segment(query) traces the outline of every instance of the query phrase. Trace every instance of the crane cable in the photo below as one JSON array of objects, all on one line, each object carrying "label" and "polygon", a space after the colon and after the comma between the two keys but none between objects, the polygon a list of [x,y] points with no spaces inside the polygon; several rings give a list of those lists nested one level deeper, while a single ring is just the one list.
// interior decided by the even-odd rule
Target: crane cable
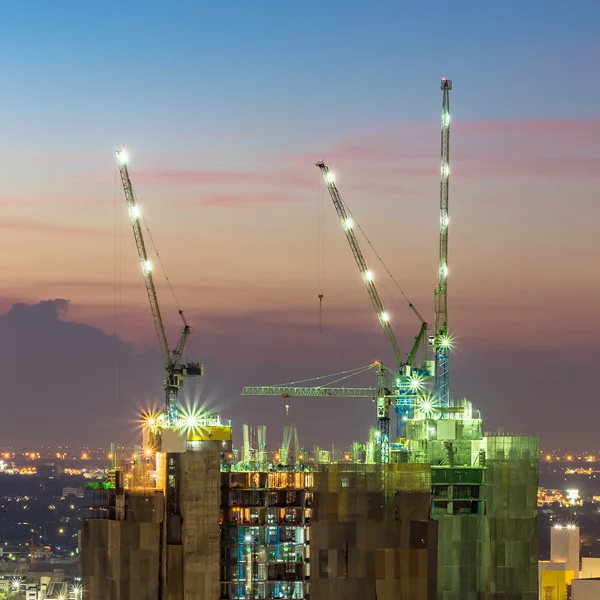
[{"label": "crane cable", "polygon": [[172,295],[176,304],[178,310],[181,311],[181,309],[176,296],[170,280],[168,276],[161,257],[158,251],[151,232],[145,219],[142,214],[142,220],[151,241],[152,247],[161,267],[163,274],[167,282]]},{"label": "crane cable", "polygon": [[341,200],[348,213],[351,217],[353,221],[358,227],[363,236],[389,276],[396,286],[416,316],[420,319],[421,323],[425,323],[425,321],[402,289],[399,284],[390,271],[379,254],[362,228],[358,220],[354,216],[351,210],[344,200],[340,197]]},{"label": "crane cable", "polygon": [[114,185],[114,246],[113,250],[114,254],[113,269],[113,336],[112,345],[113,375],[112,379],[113,387],[112,393],[113,397],[113,405],[117,407],[120,403],[120,376],[119,347],[117,333],[118,328],[117,317],[118,307],[122,301],[122,273],[120,268],[122,256],[120,241],[120,218],[121,212],[118,204],[119,200],[117,190],[118,170],[115,170]]},{"label": "crane cable", "polygon": [[[141,219],[148,234],[152,247],[157,258],[164,276],[167,282],[175,303],[178,311],[181,316],[183,313],[172,285],[170,279],[168,275],[160,254],[158,250],[152,234],[145,218],[145,217],[142,211]],[[137,197],[133,191],[133,193],[137,205]],[[186,349],[186,351],[189,351],[189,343]]]},{"label": "crane cable", "polygon": [[[296,386],[297,384],[326,379],[333,377],[342,376],[335,380],[322,385],[328,385],[362,373],[374,368],[375,364],[372,363],[368,365],[327,375],[320,376],[281,384],[272,385],[266,387],[289,387]],[[324,386],[315,386],[319,388]]]},{"label": "crane cable", "polygon": [[321,193],[317,201],[317,209],[318,223],[317,258],[318,262],[317,269],[317,287],[319,303],[319,333],[322,333],[322,303],[324,295],[323,290],[323,212],[325,188],[322,184],[320,187]]}]

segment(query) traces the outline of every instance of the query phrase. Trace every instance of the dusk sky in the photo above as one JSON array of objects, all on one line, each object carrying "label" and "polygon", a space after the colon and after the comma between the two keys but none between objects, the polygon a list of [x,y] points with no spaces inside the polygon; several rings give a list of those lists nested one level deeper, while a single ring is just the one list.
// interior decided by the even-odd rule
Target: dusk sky
[{"label": "dusk sky", "polygon": [[[162,373],[153,326],[114,155],[116,147],[127,146],[132,183],[179,302],[195,329],[188,357],[206,363],[206,375],[189,393],[218,406],[239,432],[242,423],[267,424],[269,443],[280,443],[287,402],[302,443],[343,444],[363,438],[376,417],[371,400],[240,398],[242,386],[282,383],[358,367],[377,359],[393,362],[315,161],[324,159],[336,174],[339,190],[395,278],[420,312],[432,321],[438,250],[441,77],[452,79],[449,259],[449,321],[457,345],[451,359],[451,395],[470,398],[482,412],[485,429],[540,435],[542,448],[598,449],[600,298],[598,231],[600,220],[600,35],[600,3],[596,1],[459,2],[329,1],[320,3],[235,0],[231,2],[11,2],[0,7],[0,53],[4,56],[0,92],[0,211],[0,311],[0,375],[4,383],[0,432],[10,442],[103,443],[132,440],[136,406],[162,402]],[[403,351],[408,351],[419,324],[366,243],[362,244]],[[177,306],[163,277],[157,276],[161,304],[173,346],[178,336]],[[323,293],[323,331],[319,334],[317,293]],[[34,305],[49,298],[69,300],[28,309],[15,303]]]}]

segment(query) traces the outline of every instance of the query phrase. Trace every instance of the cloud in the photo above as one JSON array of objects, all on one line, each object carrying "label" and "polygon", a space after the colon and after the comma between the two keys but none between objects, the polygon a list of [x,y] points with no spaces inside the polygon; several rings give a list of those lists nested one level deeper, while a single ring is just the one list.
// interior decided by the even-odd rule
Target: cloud
[{"label": "cloud", "polygon": [[22,303],[18,303],[14,304],[8,316],[14,316],[19,319],[23,315],[41,319],[43,321],[52,321],[67,316],[69,307],[69,301],[64,299],[57,298],[57,299],[42,301],[32,306]]},{"label": "cloud", "polygon": [[505,135],[512,135],[537,136],[566,139],[567,138],[579,141],[596,141],[600,135],[600,119],[595,118],[583,119],[542,119],[483,121],[467,121],[457,120],[452,122],[452,131],[458,133],[490,135],[500,136]]},{"label": "cloud", "polygon": [[[595,178],[600,176],[597,140],[600,136],[600,120],[596,119],[534,119],[514,121],[457,121],[452,124],[452,141],[451,166],[453,179],[470,179],[494,177],[510,177]],[[439,144],[439,129],[433,130],[429,123],[413,124],[406,128],[393,124],[387,129],[357,135],[336,143],[323,154],[333,161],[339,160],[341,164],[359,162],[366,172],[372,172],[374,184],[400,177],[406,178],[435,177],[439,176],[439,159],[430,152]]]},{"label": "cloud", "polygon": [[250,193],[233,194],[210,195],[199,197],[193,202],[205,206],[228,208],[242,208],[249,209],[261,206],[266,206],[281,205],[304,202],[308,199],[300,196],[293,196],[289,194],[259,193]]},{"label": "cloud", "polygon": [[24,232],[53,233],[63,235],[90,236],[104,236],[109,235],[109,232],[97,229],[82,227],[73,227],[46,222],[41,222],[22,220],[12,220],[2,219],[0,222],[0,229]]},{"label": "cloud", "polygon": [[25,439],[36,439],[39,443],[106,444],[117,437],[127,442],[132,428],[131,420],[137,405],[141,405],[149,398],[159,398],[161,394],[162,367],[157,352],[136,353],[130,345],[89,325],[65,320],[69,305],[67,300],[58,298],[33,304],[17,303],[0,318],[0,377],[3,382],[2,436],[4,443],[18,445]]},{"label": "cloud", "polygon": [[[0,318],[0,375],[4,383],[3,438],[7,444],[16,444],[26,435],[33,436],[41,443],[106,444],[111,441],[134,442],[136,433],[133,419],[139,407],[153,401],[162,404],[162,365],[157,351],[137,352],[122,340],[85,323],[68,321],[68,300],[58,298],[33,304],[17,303]],[[241,423],[268,424],[270,444],[278,442],[285,413],[284,403],[290,405],[290,418],[297,424],[302,444],[345,445],[354,439],[365,440],[369,427],[375,424],[375,407],[369,399],[329,399],[240,397],[244,385],[269,385],[314,378],[367,365],[377,358],[392,366],[392,359],[381,330],[375,323],[370,330],[351,328],[327,320],[320,334],[316,318],[310,325],[307,314],[281,309],[277,311],[253,311],[225,317],[205,315],[203,319],[189,318],[200,325],[186,353],[190,360],[200,360],[206,364],[206,376],[188,386],[182,398],[199,399],[220,409],[224,418],[233,418],[235,439],[239,439]],[[593,439],[595,412],[590,413],[589,426],[571,437],[560,429],[565,393],[575,409],[590,411],[585,389],[596,357],[583,346],[576,379],[563,378],[565,365],[573,371],[571,347],[521,348],[509,345],[490,344],[490,339],[464,339],[452,359],[452,383],[456,397],[468,396],[483,412],[487,431],[501,425],[512,431],[525,428],[538,435],[542,430],[561,435],[565,442],[583,445]],[[344,379],[345,386],[376,385],[371,370],[358,378]],[[396,332],[400,340],[409,340],[405,332]],[[343,418],[344,428],[332,427]],[[546,415],[547,422],[541,423],[539,415]],[[75,305],[72,312],[79,313],[81,307]]]},{"label": "cloud", "polygon": [[452,168],[452,177],[459,179],[471,179],[487,177],[499,178],[506,177],[581,178],[600,178],[599,160],[587,157],[574,158],[566,157],[559,158],[551,157],[485,156],[462,156],[458,155],[454,161]]},{"label": "cloud", "polygon": [[155,170],[143,170],[136,172],[136,179],[145,184],[182,185],[202,185],[247,183],[267,185],[283,185],[295,187],[314,188],[314,178],[293,172],[284,172],[276,170],[270,172],[258,171],[254,172],[230,170],[192,170],[170,169],[159,169]]}]

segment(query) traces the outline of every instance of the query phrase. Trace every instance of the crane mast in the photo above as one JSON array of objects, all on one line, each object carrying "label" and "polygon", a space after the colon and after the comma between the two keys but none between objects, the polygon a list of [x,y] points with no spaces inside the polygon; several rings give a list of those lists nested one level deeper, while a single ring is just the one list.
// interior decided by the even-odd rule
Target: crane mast
[{"label": "crane mast", "polygon": [[440,87],[443,93],[442,106],[441,133],[441,169],[440,192],[440,233],[438,275],[438,283],[434,294],[435,304],[435,331],[434,342],[435,364],[435,379],[434,396],[440,406],[446,407],[450,404],[449,381],[449,354],[451,342],[448,329],[447,290],[448,264],[448,230],[449,182],[450,138],[450,112],[449,93],[452,89],[452,81],[442,78]]},{"label": "crane mast", "polygon": [[203,367],[198,363],[190,363],[182,365],[181,360],[187,339],[193,331],[187,322],[181,310],[179,312],[183,325],[180,339],[173,353],[169,349],[158,299],[152,275],[152,264],[148,257],[140,222],[141,212],[136,200],[127,167],[127,159],[124,149],[120,149],[116,153],[120,173],[139,258],[148,298],[159,343],[160,350],[166,374],[165,387],[167,424],[172,427],[178,424],[178,404],[177,397],[178,391],[183,385],[183,377],[202,375]]}]

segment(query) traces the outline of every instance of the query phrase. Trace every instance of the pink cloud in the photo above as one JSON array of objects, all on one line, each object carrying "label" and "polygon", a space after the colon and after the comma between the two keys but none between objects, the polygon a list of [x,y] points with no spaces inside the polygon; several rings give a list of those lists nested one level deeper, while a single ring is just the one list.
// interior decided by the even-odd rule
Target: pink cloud
[{"label": "pink cloud", "polygon": [[280,185],[289,185],[297,187],[314,187],[314,179],[310,177],[291,172],[276,171],[272,172],[249,172],[230,170],[210,170],[206,171],[200,170],[160,169],[158,170],[143,170],[136,173],[136,178],[146,184],[163,184],[174,185],[246,183],[254,183]]},{"label": "pink cloud", "polygon": [[108,232],[97,229],[78,227],[72,227],[50,223],[19,220],[8,220],[4,219],[0,221],[0,229],[10,230],[23,232],[54,233],[64,235],[102,236],[106,236]]},{"label": "pink cloud", "polygon": [[457,132],[505,135],[525,134],[529,136],[534,135],[565,138],[567,137],[579,140],[596,140],[600,134],[600,119],[591,118],[589,119],[535,119],[507,121],[457,121],[452,123],[452,129]]},{"label": "pink cloud", "polygon": [[[346,172],[344,179],[352,189],[396,195],[409,195],[410,190],[401,186],[414,178],[436,178],[439,174],[439,124],[432,120],[407,123],[393,122],[387,127],[360,132],[324,145],[313,153],[292,153],[275,156],[267,163],[267,171],[214,169],[210,170],[178,169],[147,169],[136,172],[136,179],[147,185],[173,185],[206,187],[245,186],[243,194],[229,188],[220,190],[213,196],[198,196],[196,203],[207,206],[243,208],[303,201],[291,197],[288,190],[317,190],[321,180],[313,164],[322,158],[335,169]],[[600,137],[600,119],[532,119],[508,121],[454,121],[452,127],[453,132],[451,165],[453,179],[472,179],[494,176],[511,177],[597,177],[597,161],[587,147]],[[282,189],[282,194],[261,191],[269,188]]]},{"label": "pink cloud", "polygon": [[243,208],[248,209],[260,206],[273,205],[279,205],[302,202],[306,201],[306,198],[295,196],[270,193],[240,194],[234,194],[232,193],[199,198],[196,202],[201,205],[206,206],[229,208]]},{"label": "pink cloud", "polygon": [[599,178],[600,172],[597,159],[587,158],[575,158],[567,157],[561,158],[525,157],[491,156],[487,157],[479,156],[459,157],[454,161],[453,176],[459,179],[468,179],[484,177],[535,177],[558,178],[562,177]]},{"label": "pink cloud", "polygon": [[[536,120],[515,121],[456,121],[452,126],[453,135],[451,161],[453,177],[461,179],[495,176],[522,177],[600,177],[598,152],[590,156],[589,145],[600,137],[600,119],[556,119]],[[418,125],[413,123],[406,129],[395,124],[384,130],[356,136],[335,145],[325,155],[349,161],[359,160],[365,168],[377,174],[378,183],[387,178],[391,180],[396,177],[436,177],[439,173],[439,154],[432,155],[431,150],[439,137],[439,132],[432,132],[431,123],[424,122]],[[427,149],[422,145],[426,135],[432,148]],[[482,142],[482,136],[491,140]]]}]

